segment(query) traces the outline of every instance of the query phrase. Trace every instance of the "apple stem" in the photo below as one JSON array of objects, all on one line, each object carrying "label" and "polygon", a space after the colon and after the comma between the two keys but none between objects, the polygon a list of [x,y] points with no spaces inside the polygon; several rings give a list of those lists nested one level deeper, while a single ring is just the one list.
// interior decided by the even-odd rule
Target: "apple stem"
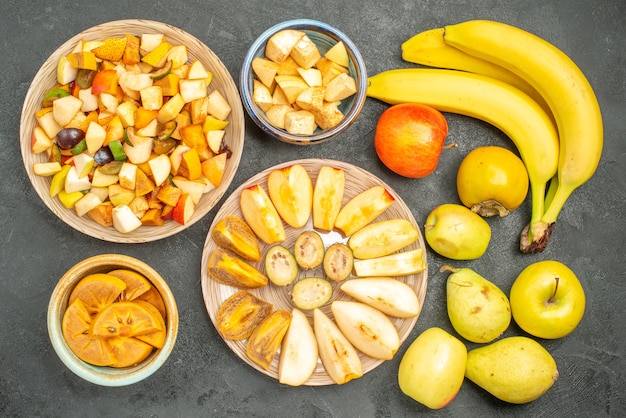
[{"label": "apple stem", "polygon": [[558,290],[559,281],[559,277],[557,275],[555,278],[555,286],[553,294],[549,300],[548,299],[548,303],[554,303],[554,302],[556,298],[556,294]]}]

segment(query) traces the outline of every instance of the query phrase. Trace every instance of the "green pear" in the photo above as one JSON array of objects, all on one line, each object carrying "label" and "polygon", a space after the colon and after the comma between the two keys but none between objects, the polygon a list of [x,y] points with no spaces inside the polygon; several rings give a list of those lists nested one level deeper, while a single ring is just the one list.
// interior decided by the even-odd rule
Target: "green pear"
[{"label": "green pear", "polygon": [[531,402],[546,393],[558,378],[558,372],[556,362],[549,352],[533,339],[522,336],[506,337],[496,342],[468,351],[465,376],[470,380],[499,399],[514,404],[521,404]]},{"label": "green pear", "polygon": [[509,301],[505,293],[496,285],[469,268],[462,268],[456,269],[449,266],[443,266],[441,270],[449,270],[453,272],[448,278],[446,287],[447,291],[447,308],[449,318],[455,330],[464,338],[472,342],[481,343],[487,343],[494,340],[504,333],[511,321],[511,310]]}]

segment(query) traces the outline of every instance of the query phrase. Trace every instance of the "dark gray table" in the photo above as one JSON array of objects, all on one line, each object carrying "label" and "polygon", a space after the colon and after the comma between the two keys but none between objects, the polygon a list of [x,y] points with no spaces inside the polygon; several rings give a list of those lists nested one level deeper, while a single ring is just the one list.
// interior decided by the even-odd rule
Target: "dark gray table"
[{"label": "dark gray table", "polygon": [[[391,416],[429,415],[448,416],[622,416],[626,415],[625,309],[626,294],[623,254],[626,232],[624,225],[626,130],[626,3],[619,0],[473,1],[374,1],[370,0],[293,2],[277,1],[118,1],[60,1],[4,2],[0,19],[0,93],[0,135],[3,151],[0,155],[0,226],[2,241],[0,255],[0,416]],[[343,386],[289,388],[253,370],[228,349],[209,320],[200,291],[200,262],[203,243],[217,209],[183,233],[154,243],[122,245],[98,241],[71,229],[52,214],[34,192],[24,170],[18,144],[20,114],[24,96],[37,69],[55,49],[73,35],[100,22],[127,18],[143,18],[166,22],[186,30],[206,43],[223,61],[236,80],[247,47],[266,28],[282,20],[304,17],[322,20],[343,30],[360,47],[370,74],[401,66],[400,43],[419,31],[472,18],[489,18],[520,26],[551,41],[569,54],[587,75],[599,98],[605,124],[605,152],[595,177],[574,193],[565,208],[546,252],[528,256],[517,251],[519,232],[529,217],[528,202],[506,219],[490,219],[494,235],[488,254],[475,261],[463,263],[499,284],[507,293],[516,275],[532,261],[556,259],[573,268],[584,285],[589,303],[583,320],[576,332],[560,340],[542,342],[555,356],[562,377],[544,397],[521,407],[502,403],[466,380],[455,400],[443,410],[434,413],[400,393],[397,383],[397,367],[408,342],[402,346],[397,356],[361,378]],[[87,383],[67,370],[51,348],[46,327],[46,305],[58,278],[75,262],[92,255],[111,252],[128,254],[148,262],[166,277],[178,301],[180,321],[179,338],[168,362],[149,379],[128,387],[106,388]],[[365,168],[392,186],[411,208],[420,224],[435,204],[458,201],[454,185],[456,170],[464,154],[478,145],[496,144],[512,148],[512,143],[496,129],[465,117],[449,115],[449,141],[457,141],[460,147],[445,151],[435,173],[422,180],[408,180],[391,174],[378,160],[373,147],[374,126],[385,105],[369,99],[358,121],[339,139],[314,147],[294,147],[268,138],[248,118],[242,163],[229,192],[257,172],[281,162],[305,158],[335,158]],[[424,309],[408,341],[430,326],[452,330],[445,312],[445,275],[437,272],[445,260],[429,251],[430,276]],[[514,325],[506,335],[521,333]]]}]

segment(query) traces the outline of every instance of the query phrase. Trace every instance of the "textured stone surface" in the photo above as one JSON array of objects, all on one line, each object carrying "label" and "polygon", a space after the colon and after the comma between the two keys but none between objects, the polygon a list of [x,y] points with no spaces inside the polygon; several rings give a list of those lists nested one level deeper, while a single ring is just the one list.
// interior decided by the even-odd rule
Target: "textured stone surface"
[{"label": "textured stone surface", "polygon": [[[220,2],[214,0],[134,2],[114,0],[78,3],[66,0],[4,3],[0,22],[0,93],[0,138],[4,147],[0,155],[0,228],[3,237],[0,252],[0,416],[328,416],[393,417],[418,415],[457,416],[624,416],[626,412],[625,342],[624,227],[626,127],[625,3],[618,0],[501,1],[401,0],[390,2],[367,0],[287,2],[281,0]],[[410,64],[401,61],[400,44],[418,31],[474,18],[488,18],[520,26],[553,42],[577,62],[596,90],[605,122],[605,151],[596,175],[571,196],[545,253],[525,256],[517,251],[519,232],[530,217],[528,202],[506,219],[490,219],[494,235],[489,251],[479,260],[454,264],[470,267],[500,285],[507,294],[515,277],[530,262],[555,258],[575,270],[587,292],[588,305],[584,320],[573,334],[557,341],[541,341],[557,360],[561,378],[547,394],[529,405],[513,406],[498,401],[467,380],[451,405],[436,413],[403,396],[397,385],[397,366],[409,343],[404,343],[395,359],[344,386],[288,388],[255,371],[234,355],[220,339],[206,312],[200,288],[200,263],[203,244],[216,210],[184,232],[156,243],[121,245],[98,241],[75,231],[56,218],[38,198],[25,173],[18,144],[19,122],[24,96],[38,68],[55,49],[73,35],[98,23],[125,18],[141,18],[162,21],[186,30],[206,43],[223,61],[236,81],[245,52],[258,34],[279,21],[298,17],[315,18],[340,28],[360,47],[370,74]],[[167,363],[149,379],[126,388],[109,388],[94,386],[71,373],[60,361],[50,345],[46,327],[46,305],[58,278],[73,264],[88,256],[107,252],[125,253],[151,263],[169,282],[179,303],[180,323],[179,339]],[[393,175],[379,163],[372,145],[376,120],[386,105],[369,99],[358,121],[343,135],[331,142],[312,147],[292,147],[265,136],[248,118],[242,163],[229,192],[257,172],[281,162],[305,158],[336,158],[364,168],[388,183],[404,199],[420,224],[436,204],[458,201],[454,184],[457,167],[465,153],[479,145],[497,144],[513,149],[512,143],[495,128],[461,116],[447,115],[451,131],[447,140],[460,146],[444,151],[437,169],[428,179],[410,180]],[[445,310],[445,277],[438,269],[446,261],[428,250],[429,282],[424,309],[408,341],[433,325],[452,331]],[[521,333],[513,324],[506,335]]]}]

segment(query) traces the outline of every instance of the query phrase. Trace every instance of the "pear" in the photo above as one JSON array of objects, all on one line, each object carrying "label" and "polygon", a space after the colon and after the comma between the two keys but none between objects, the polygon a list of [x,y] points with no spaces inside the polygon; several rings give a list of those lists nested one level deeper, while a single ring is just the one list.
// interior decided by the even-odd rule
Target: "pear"
[{"label": "pear", "polygon": [[449,266],[443,266],[441,270],[449,270],[453,272],[448,278],[446,287],[447,291],[447,308],[449,318],[455,330],[464,338],[472,342],[481,343],[487,343],[494,340],[504,333],[511,321],[511,312],[510,303],[505,293],[496,285],[469,268],[462,268],[456,269]]},{"label": "pear", "polygon": [[470,380],[499,399],[514,404],[521,404],[531,402],[546,393],[558,378],[558,372],[556,362],[549,352],[533,339],[522,336],[506,337],[494,343],[468,351],[465,376]]}]

